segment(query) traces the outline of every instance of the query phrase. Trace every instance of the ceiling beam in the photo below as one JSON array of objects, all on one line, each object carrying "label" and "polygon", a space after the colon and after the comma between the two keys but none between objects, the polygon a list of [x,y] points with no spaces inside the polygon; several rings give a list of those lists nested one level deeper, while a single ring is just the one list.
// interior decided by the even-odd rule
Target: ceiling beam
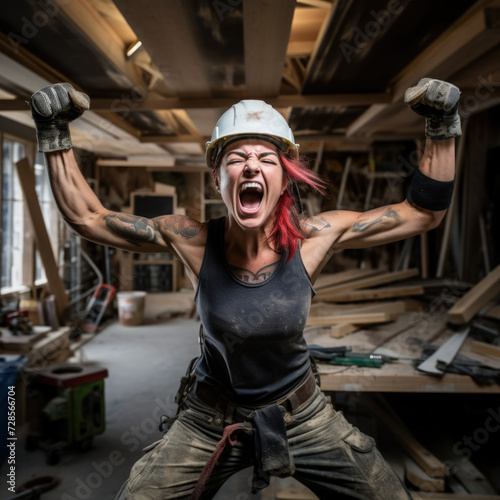
[{"label": "ceiling beam", "polygon": [[256,97],[279,95],[287,49],[295,7],[295,2],[288,0],[254,0],[250,2],[243,2],[245,71],[246,94]]},{"label": "ceiling beam", "polygon": [[[348,105],[367,105],[385,103],[390,103],[392,99],[391,94],[383,93],[368,93],[366,94],[342,94],[320,95],[284,95],[276,97],[267,97],[266,102],[277,108],[290,106],[294,107]],[[230,108],[238,99],[231,97],[189,98],[155,98],[148,97],[134,103],[133,111],[149,110],[194,109]],[[110,111],[119,109],[119,99],[111,98],[91,98],[91,110],[96,111]],[[0,110],[8,111],[17,110],[26,110],[26,102],[22,99],[0,99]]]},{"label": "ceiling beam", "polygon": [[127,48],[125,44],[89,0],[80,0],[76,2],[59,2],[59,7],[69,18],[85,35],[97,48],[101,53],[105,55],[132,85],[139,85],[144,86],[140,70],[131,60],[127,58],[125,53]]},{"label": "ceiling beam", "polygon": [[[494,18],[499,15],[500,0],[491,0],[478,2],[462,16],[396,76],[392,84],[392,103],[401,102],[407,88],[414,85],[422,78],[426,76],[446,80],[476,59],[498,44],[500,31]],[[348,127],[347,136],[357,135],[368,129],[386,110],[389,104],[372,106]]]}]

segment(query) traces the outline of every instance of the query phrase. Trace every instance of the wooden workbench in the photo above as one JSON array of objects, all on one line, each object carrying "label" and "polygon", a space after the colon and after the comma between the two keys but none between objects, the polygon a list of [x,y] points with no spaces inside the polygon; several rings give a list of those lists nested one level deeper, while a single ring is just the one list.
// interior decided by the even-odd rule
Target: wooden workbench
[{"label": "wooden workbench", "polygon": [[[305,336],[308,344],[317,344],[323,346],[352,346],[352,352],[370,352],[378,346],[382,345],[402,358],[411,358],[384,364],[382,368],[368,368],[336,366],[318,363],[323,391],[385,392],[452,393],[500,393],[500,384],[479,385],[467,375],[444,374],[441,378],[425,374],[414,368],[412,360],[420,357],[422,348],[418,341],[427,340],[436,345],[440,345],[455,332],[446,328],[446,315],[442,313],[431,314],[427,313],[403,313],[394,322],[375,326],[358,331],[340,339],[331,338],[328,330],[306,332]],[[500,359],[471,352],[472,339],[468,338],[459,353],[478,360],[490,366],[500,369]]]}]

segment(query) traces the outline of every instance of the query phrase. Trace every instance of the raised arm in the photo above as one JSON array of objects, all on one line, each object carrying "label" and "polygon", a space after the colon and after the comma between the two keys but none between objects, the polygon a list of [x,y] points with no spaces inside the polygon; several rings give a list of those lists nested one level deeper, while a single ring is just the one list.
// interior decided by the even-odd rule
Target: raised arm
[{"label": "raised arm", "polygon": [[392,242],[426,232],[440,224],[450,203],[453,191],[455,172],[455,150],[454,137],[461,135],[458,109],[459,91],[457,87],[445,82],[425,78],[405,93],[405,101],[416,112],[426,118],[426,143],[419,167],[414,173],[406,200],[400,203],[381,207],[363,213],[338,210],[324,213],[306,220],[310,236],[306,243],[312,243],[310,251],[306,251],[307,266],[311,276],[318,272],[334,252],[348,248],[363,248]]},{"label": "raised arm", "polygon": [[[183,257],[193,249],[195,255],[200,254],[204,244],[204,225],[187,217],[175,215],[167,215],[151,219],[112,211],[105,208],[86,182],[80,171],[73,153],[69,127],[69,122],[79,117],[89,106],[89,98],[68,84],[56,84],[40,90],[32,96],[30,104],[37,131],[37,139],[39,151],[45,153],[49,177],[54,197],[63,218],[75,232],[85,238],[101,244],[135,252],[153,252],[172,251]],[[196,272],[196,263],[188,262],[191,268]]]}]

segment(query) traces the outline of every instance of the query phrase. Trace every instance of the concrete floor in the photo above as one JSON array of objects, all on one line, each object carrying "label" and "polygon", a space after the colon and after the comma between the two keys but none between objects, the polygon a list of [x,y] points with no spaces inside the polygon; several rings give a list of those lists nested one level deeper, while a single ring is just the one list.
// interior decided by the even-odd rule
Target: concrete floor
[{"label": "concrete floor", "polygon": [[[142,454],[142,448],[162,437],[158,429],[159,415],[175,413],[174,396],[177,390],[179,381],[191,359],[199,354],[197,339],[199,322],[192,319],[174,318],[165,320],[137,327],[123,326],[116,321],[109,324],[79,351],[83,359],[107,368],[110,376],[105,380],[106,421],[106,432],[94,438],[93,448],[86,452],[67,451],[58,465],[50,466],[45,463],[45,453],[40,450],[26,452],[21,441],[17,441],[16,458],[16,478],[17,486],[33,478],[49,475],[58,477],[61,483],[57,488],[42,495],[42,500],[79,500],[84,499],[112,500],[127,477],[133,464]],[[244,500],[257,499],[260,495],[251,495],[249,483],[252,470],[248,469],[232,477],[216,495],[217,500]],[[0,500],[11,496],[2,480]],[[5,462],[0,470],[1,477],[5,478],[8,470]]]}]

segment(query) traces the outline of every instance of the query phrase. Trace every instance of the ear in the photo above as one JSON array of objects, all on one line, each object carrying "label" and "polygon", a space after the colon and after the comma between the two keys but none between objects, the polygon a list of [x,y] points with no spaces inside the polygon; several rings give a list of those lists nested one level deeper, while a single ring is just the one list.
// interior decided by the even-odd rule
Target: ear
[{"label": "ear", "polygon": [[216,189],[219,194],[220,192],[220,187],[219,180],[217,172],[217,169],[213,168],[215,169],[212,169],[212,173]]}]

